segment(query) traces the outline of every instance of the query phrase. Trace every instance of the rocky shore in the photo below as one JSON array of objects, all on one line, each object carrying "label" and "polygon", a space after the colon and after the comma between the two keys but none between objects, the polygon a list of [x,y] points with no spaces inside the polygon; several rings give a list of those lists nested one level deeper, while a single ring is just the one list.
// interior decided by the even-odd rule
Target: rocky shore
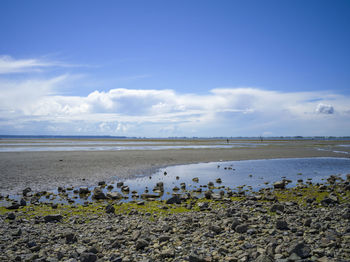
[{"label": "rocky shore", "polygon": [[[263,189],[258,192],[213,191],[210,184],[200,198],[191,194],[177,194],[165,201],[158,201],[151,198],[124,203],[106,197],[83,205],[74,204],[66,205],[47,203],[37,203],[30,204],[24,200],[6,207],[0,207],[0,261],[81,261],[85,262],[104,261],[256,261],[264,262],[275,261],[350,261],[350,174],[345,181],[332,175],[325,184],[300,183],[294,188],[288,189],[284,186],[288,181],[275,182],[274,188]],[[91,193],[97,195],[102,184]],[[22,193],[29,194],[29,189]]]}]

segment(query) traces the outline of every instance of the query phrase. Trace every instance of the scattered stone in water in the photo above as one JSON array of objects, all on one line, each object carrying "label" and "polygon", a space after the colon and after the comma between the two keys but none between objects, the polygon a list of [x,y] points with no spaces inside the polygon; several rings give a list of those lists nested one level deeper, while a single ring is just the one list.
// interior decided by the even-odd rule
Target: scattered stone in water
[{"label": "scattered stone in water", "polygon": [[199,178],[197,177],[196,177],[192,179],[192,181],[198,183],[199,182]]},{"label": "scattered stone in water", "polygon": [[280,181],[278,181],[273,184],[274,188],[277,189],[285,189],[286,183],[286,181],[284,180]]},{"label": "scattered stone in water", "polygon": [[89,191],[88,187],[80,187],[79,190],[79,194],[85,195],[83,194],[89,194],[90,193],[90,189]]},{"label": "scattered stone in water", "polygon": [[22,192],[23,196],[27,196],[28,193],[32,191],[30,187],[25,188]]},{"label": "scattered stone in water", "polygon": [[221,178],[217,178],[216,181],[216,183],[221,184],[222,182]]},{"label": "scattered stone in water", "polygon": [[99,187],[95,187],[94,189],[92,198],[97,200],[106,199],[106,195],[103,193],[101,188]]},{"label": "scattered stone in water", "polygon": [[122,182],[117,182],[117,187],[119,188],[123,186],[125,184]]}]

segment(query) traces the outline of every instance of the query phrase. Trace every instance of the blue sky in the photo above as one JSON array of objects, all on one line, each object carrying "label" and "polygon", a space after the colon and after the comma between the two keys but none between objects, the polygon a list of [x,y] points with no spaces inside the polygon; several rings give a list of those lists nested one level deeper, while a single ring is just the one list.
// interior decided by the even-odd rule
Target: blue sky
[{"label": "blue sky", "polygon": [[281,135],[350,135],[350,1],[140,1],[4,1],[0,3],[1,14],[0,19],[0,134],[108,135],[155,136],[228,136]]}]

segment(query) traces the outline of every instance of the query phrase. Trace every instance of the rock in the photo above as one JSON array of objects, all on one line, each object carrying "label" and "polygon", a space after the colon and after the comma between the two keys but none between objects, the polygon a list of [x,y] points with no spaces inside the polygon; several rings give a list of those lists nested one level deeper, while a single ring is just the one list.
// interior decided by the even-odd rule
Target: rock
[{"label": "rock", "polygon": [[22,192],[23,196],[27,196],[28,193],[32,191],[30,187],[25,188]]},{"label": "rock", "polygon": [[248,225],[246,224],[242,224],[240,225],[239,225],[235,227],[235,231],[238,233],[246,233],[248,229]]},{"label": "rock", "polygon": [[274,188],[277,189],[285,189],[286,183],[283,179],[282,181],[278,181],[273,184]]},{"label": "rock", "polygon": [[123,195],[118,192],[107,192],[106,195],[107,198],[115,200],[122,199],[123,197]]},{"label": "rock", "polygon": [[208,261],[203,258],[197,255],[193,254],[191,254],[190,256],[189,254],[188,261],[191,262],[205,262]]},{"label": "rock", "polygon": [[288,252],[291,256],[294,253],[298,256],[303,259],[309,257],[310,255],[311,250],[310,249],[304,242],[295,242],[297,243],[293,243],[288,249]]},{"label": "rock", "polygon": [[65,234],[66,244],[69,244],[77,242],[77,238],[74,233],[70,233],[72,232]]},{"label": "rock", "polygon": [[125,185],[121,187],[121,191],[125,192],[129,192],[130,190],[129,186]]},{"label": "rock", "polygon": [[276,228],[282,230],[286,230],[288,229],[288,225],[286,221],[284,220],[277,220],[276,223]]},{"label": "rock", "polygon": [[166,249],[162,251],[161,252],[160,254],[161,258],[168,258],[175,257],[175,251],[173,249],[169,248],[167,249]]},{"label": "rock", "polygon": [[208,209],[209,205],[207,202],[201,202],[197,204],[201,211]]},{"label": "rock", "polygon": [[196,177],[192,179],[192,181],[198,183],[199,182],[199,178],[197,177]]},{"label": "rock", "polygon": [[102,199],[106,199],[106,197],[104,193],[103,193],[101,188],[99,187],[98,187],[94,188],[94,189],[92,198],[98,200]]},{"label": "rock", "polygon": [[312,219],[310,218],[308,219],[306,219],[304,223],[304,226],[310,227],[312,222]]},{"label": "rock", "polygon": [[84,253],[80,254],[80,261],[83,262],[95,262],[97,259],[97,255],[93,253],[89,252],[82,252]]},{"label": "rock", "polygon": [[177,195],[174,196],[170,198],[166,201],[166,204],[181,204],[181,200],[179,196]]},{"label": "rock", "polygon": [[21,205],[19,206],[26,206],[27,203],[26,202],[22,197],[19,204]]},{"label": "rock", "polygon": [[7,219],[11,220],[15,220],[16,217],[14,213],[8,213],[7,218]]},{"label": "rock", "polygon": [[106,184],[106,182],[104,181],[99,181],[98,184],[100,186],[105,186]]},{"label": "rock", "polygon": [[223,231],[222,230],[219,226],[215,225],[211,225],[209,228],[209,230],[213,231],[214,233],[219,234]]},{"label": "rock", "polygon": [[159,195],[155,194],[146,193],[142,194],[141,195],[142,200],[143,199],[158,198],[159,198]]},{"label": "rock", "polygon": [[180,190],[176,185],[173,189],[173,191],[179,191]]},{"label": "rock", "polygon": [[79,194],[83,194],[81,195],[85,194],[89,194],[90,193],[90,189],[89,191],[88,187],[80,187],[79,190]]},{"label": "rock", "polygon": [[10,204],[12,205],[7,206],[6,209],[13,210],[19,209],[20,206],[19,203],[15,202],[13,203]]},{"label": "rock", "polygon": [[163,235],[161,236],[160,236],[158,240],[160,243],[163,242],[169,241],[171,238],[171,237],[167,235]]},{"label": "rock", "polygon": [[221,178],[217,178],[219,179],[216,179],[216,183],[221,184],[222,182]]},{"label": "rock", "polygon": [[204,195],[206,199],[211,199],[212,193],[212,191],[210,190],[206,191],[205,190]]},{"label": "rock", "polygon": [[63,216],[59,214],[56,214],[52,215],[48,215],[44,217],[44,220],[46,223],[51,222],[60,222],[63,218]]},{"label": "rock", "polygon": [[110,204],[108,205],[107,205],[105,209],[106,213],[110,213],[114,214],[115,210],[114,206]]},{"label": "rock", "polygon": [[241,224],[239,220],[235,218],[235,220],[234,218],[231,225],[231,229],[235,230],[236,227]]},{"label": "rock", "polygon": [[122,182],[117,182],[117,187],[119,188],[123,186],[125,184]]},{"label": "rock", "polygon": [[280,204],[275,204],[271,207],[270,211],[272,212],[276,212],[277,210],[281,212],[284,212],[284,206]]},{"label": "rock", "polygon": [[149,245],[149,242],[144,239],[138,239],[136,242],[135,246],[136,250],[143,249]]}]

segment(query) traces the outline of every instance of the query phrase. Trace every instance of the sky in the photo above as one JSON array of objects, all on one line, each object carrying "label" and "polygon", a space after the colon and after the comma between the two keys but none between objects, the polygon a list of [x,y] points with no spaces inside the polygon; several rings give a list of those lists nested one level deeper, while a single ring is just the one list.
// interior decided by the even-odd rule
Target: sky
[{"label": "sky", "polygon": [[195,0],[139,1],[135,0],[97,1],[35,0],[29,1],[1,0],[0,8],[0,135],[99,135],[153,137],[277,136],[349,136],[350,130],[350,1],[298,0],[247,0],[217,1]]}]

